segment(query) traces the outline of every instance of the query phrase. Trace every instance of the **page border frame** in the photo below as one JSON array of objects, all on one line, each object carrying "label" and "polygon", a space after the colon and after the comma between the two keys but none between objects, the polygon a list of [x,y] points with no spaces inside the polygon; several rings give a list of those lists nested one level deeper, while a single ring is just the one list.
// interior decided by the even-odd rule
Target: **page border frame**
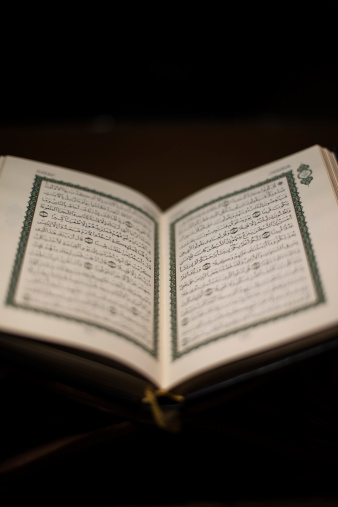
[{"label": "page border frame", "polygon": [[[117,335],[136,345],[156,359],[158,359],[159,353],[159,342],[158,338],[159,326],[159,230],[158,222],[149,213],[135,205],[127,201],[94,189],[65,181],[38,175],[35,176],[27,207],[21,232],[6,298],[5,304],[9,306],[31,311],[88,325]],[[19,278],[21,268],[30,234],[42,181],[45,181],[60,185],[64,185],[69,187],[88,192],[117,201],[134,209],[151,219],[154,224],[154,297],[153,348],[149,349],[134,338],[110,327],[82,319],[39,308],[35,308],[15,302],[15,293]]]},{"label": "page border frame", "polygon": [[[290,170],[239,190],[220,196],[194,208],[176,219],[169,224],[170,246],[170,260],[169,265],[170,275],[170,310],[171,328],[172,362],[196,349],[203,347],[211,342],[216,341],[245,330],[301,312],[323,303],[326,301],[322,284],[304,212],[294,176],[292,170]],[[192,346],[182,352],[177,351],[177,314],[176,283],[176,262],[175,227],[178,222],[197,211],[213,204],[221,200],[235,196],[275,181],[282,178],[286,178],[289,188],[304,248],[317,297],[315,301],[300,307],[281,314],[257,321],[207,339],[202,342]]]}]

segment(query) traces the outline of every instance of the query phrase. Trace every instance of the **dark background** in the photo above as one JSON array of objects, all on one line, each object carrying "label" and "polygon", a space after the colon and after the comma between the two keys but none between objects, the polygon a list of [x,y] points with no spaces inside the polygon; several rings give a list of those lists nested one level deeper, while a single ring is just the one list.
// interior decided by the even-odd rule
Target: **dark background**
[{"label": "dark background", "polygon": [[[240,4],[236,10],[223,5],[225,12],[202,7],[196,20],[196,4],[186,15],[170,6],[163,6],[163,12],[127,5],[128,12],[122,16],[113,4],[98,13],[94,5],[82,6],[72,15],[53,4],[26,12],[22,6],[2,20],[0,89],[0,153],[33,159],[93,173],[134,187],[155,200],[164,209],[204,186],[318,143],[331,148],[338,146],[338,88],[336,14],[320,3],[313,12],[301,12],[297,19],[291,6],[278,4],[260,9]],[[163,435],[152,428],[137,427],[133,433],[72,456],[66,456],[3,482],[9,505],[15,505],[16,495],[43,501],[67,504],[66,497],[84,505],[163,504],[234,505],[324,505],[337,505],[336,471],[337,467],[336,383],[324,382],[327,369],[310,366],[305,377],[296,369],[293,380],[270,388],[262,397],[249,397],[249,406],[235,400],[232,408],[224,407],[225,432],[186,426],[180,436]],[[100,423],[100,417],[65,401],[23,383],[3,370],[0,384],[4,426],[10,430],[1,434],[13,459],[37,437],[81,433],[88,422]],[[210,419],[216,426],[222,422],[219,415]],[[242,423],[250,444],[239,431]],[[336,364],[333,360],[332,375],[336,380]],[[229,412],[234,420],[229,431]],[[306,379],[314,383],[310,391]]]},{"label": "dark background", "polygon": [[297,15],[286,7],[276,6],[274,11],[239,6],[222,12],[201,10],[196,20],[191,12],[185,18],[181,12],[138,12],[130,7],[131,18],[113,11],[96,12],[88,9],[71,18],[55,9],[37,16],[32,24],[32,13],[20,13],[20,17],[3,28],[0,110],[1,125],[85,121],[100,121],[106,128],[124,121],[149,121],[156,120],[193,121],[299,120],[338,118],[337,86],[338,82],[335,30],[335,13],[324,9],[321,4],[322,9]]}]

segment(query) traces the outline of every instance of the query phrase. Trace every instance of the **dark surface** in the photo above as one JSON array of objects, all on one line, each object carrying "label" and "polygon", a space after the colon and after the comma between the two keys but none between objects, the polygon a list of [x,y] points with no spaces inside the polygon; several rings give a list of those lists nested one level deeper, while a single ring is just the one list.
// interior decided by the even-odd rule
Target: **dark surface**
[{"label": "dark surface", "polygon": [[317,144],[334,149],[338,144],[338,120],[284,121],[278,118],[262,121],[237,122],[239,121],[197,122],[190,121],[122,122],[113,123],[97,118],[96,120],[78,123],[51,124],[33,123],[27,126],[17,125],[0,128],[0,153],[26,158],[92,173],[135,188],[154,200],[164,210],[194,192],[210,184]]},{"label": "dark surface", "polygon": [[[232,505],[236,506],[295,505],[337,505],[338,495],[336,483],[337,457],[337,358],[333,355],[325,360],[313,361],[291,370],[286,378],[274,377],[263,390],[245,394],[240,398],[205,412],[203,420],[200,416],[186,421],[180,434],[173,435],[82,406],[41,385],[7,373],[4,366],[0,383],[1,397],[1,458],[14,457],[14,465],[18,465],[18,454],[55,439],[91,433],[91,437],[80,444],[71,445],[30,467],[24,467],[15,474],[3,474],[0,484],[3,505],[30,501],[35,504],[55,505]],[[338,121],[297,121],[241,122],[118,122],[113,125],[102,121],[56,125],[50,124],[14,125],[0,128],[0,152],[90,172],[131,186],[143,192],[165,208],[204,186],[317,143],[332,148],[338,145]]]},{"label": "dark surface", "polygon": [[[238,397],[190,416],[183,415],[182,431],[177,435],[163,432],[154,427],[129,422],[120,417],[98,411],[74,402],[40,384],[11,375],[3,375],[0,383],[2,404],[1,441],[2,455],[13,456],[16,467],[9,473],[0,475],[0,485],[3,501],[15,505],[32,497],[35,505],[78,505],[210,505],[219,503],[230,506],[253,505],[326,505],[325,499],[333,502],[337,495],[336,479],[338,438],[337,391],[338,387],[337,354],[330,353],[274,375],[258,388],[246,390]],[[82,445],[66,446],[37,459],[37,446],[65,438],[74,438],[89,432],[95,433],[95,438],[86,438]],[[36,459],[22,467],[17,466],[24,450]]]}]

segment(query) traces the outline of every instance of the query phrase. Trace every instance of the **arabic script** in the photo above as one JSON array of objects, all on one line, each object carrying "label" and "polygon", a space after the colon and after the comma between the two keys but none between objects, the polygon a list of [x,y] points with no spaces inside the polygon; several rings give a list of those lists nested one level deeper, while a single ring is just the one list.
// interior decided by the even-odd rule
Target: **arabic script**
[{"label": "arabic script", "polygon": [[316,289],[291,194],[287,177],[283,175],[270,181],[214,201],[187,214],[175,222],[173,231],[175,247],[176,278],[176,324],[177,328],[176,345],[178,354],[209,341],[287,314],[314,302],[317,297]]},{"label": "arabic script", "polygon": [[104,194],[68,184],[40,178],[41,183],[15,293],[15,304],[95,325],[129,338],[151,350],[154,345],[154,277],[155,221],[139,208],[121,200]]}]

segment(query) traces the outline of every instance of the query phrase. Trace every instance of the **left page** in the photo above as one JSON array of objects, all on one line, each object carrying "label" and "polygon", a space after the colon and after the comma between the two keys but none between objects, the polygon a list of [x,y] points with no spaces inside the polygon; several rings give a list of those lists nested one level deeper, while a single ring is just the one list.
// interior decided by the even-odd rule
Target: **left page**
[{"label": "left page", "polygon": [[19,334],[97,353],[118,361],[134,369],[156,383],[159,372],[158,312],[159,308],[159,227],[160,211],[155,204],[139,193],[127,187],[83,173],[12,157],[3,157],[1,161],[0,190],[0,235],[1,239],[0,260],[0,313],[1,331]]}]

